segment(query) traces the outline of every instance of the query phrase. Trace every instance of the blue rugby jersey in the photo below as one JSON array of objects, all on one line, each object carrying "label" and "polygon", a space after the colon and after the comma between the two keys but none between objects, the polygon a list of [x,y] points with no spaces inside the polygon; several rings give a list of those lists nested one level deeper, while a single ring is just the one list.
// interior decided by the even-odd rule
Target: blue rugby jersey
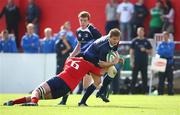
[{"label": "blue rugby jersey", "polygon": [[162,58],[166,58],[167,60],[167,64],[173,64],[174,60],[173,59],[175,46],[174,42],[170,41],[171,42],[166,42],[164,41],[160,43],[157,48],[157,52],[160,56]]},{"label": "blue rugby jersey", "polygon": [[77,29],[76,33],[77,35],[78,40],[81,44],[81,51],[79,52],[84,52],[94,41],[102,36],[101,34],[96,28],[89,24],[87,27],[88,28],[82,29],[81,27]]},{"label": "blue rugby jersey", "polygon": [[108,38],[109,40],[109,36],[104,36],[99,39],[93,42],[91,46],[89,46],[83,54],[85,59],[85,60],[89,61],[97,66],[98,66],[98,64],[99,60],[104,61],[106,61],[106,56],[109,52],[113,50],[113,51],[117,51],[118,47],[118,45],[117,45],[113,47],[111,47]]},{"label": "blue rugby jersey", "polygon": [[16,43],[14,38],[10,37],[9,38],[5,40],[1,39],[0,40],[0,52],[10,53],[17,52],[17,48]]}]

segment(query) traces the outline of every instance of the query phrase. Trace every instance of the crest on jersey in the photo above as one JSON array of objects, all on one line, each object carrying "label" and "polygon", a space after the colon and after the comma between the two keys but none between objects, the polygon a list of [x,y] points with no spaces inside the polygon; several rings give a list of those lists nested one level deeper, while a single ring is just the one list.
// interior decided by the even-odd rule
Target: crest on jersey
[{"label": "crest on jersey", "polygon": [[79,32],[78,37],[81,38],[81,34]]},{"label": "crest on jersey", "polygon": [[85,37],[88,37],[88,34],[85,34]]}]

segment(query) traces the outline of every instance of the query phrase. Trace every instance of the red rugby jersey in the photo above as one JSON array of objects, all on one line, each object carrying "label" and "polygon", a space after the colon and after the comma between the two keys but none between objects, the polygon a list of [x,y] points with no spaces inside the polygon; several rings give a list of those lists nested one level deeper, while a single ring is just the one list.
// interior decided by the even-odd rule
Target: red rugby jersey
[{"label": "red rugby jersey", "polygon": [[100,75],[100,68],[97,67],[91,63],[87,61],[82,58],[76,57],[72,57],[74,58],[69,58],[67,59],[65,64],[64,67],[64,71],[57,75],[59,77],[63,79],[70,88],[72,92],[78,84],[87,73],[89,72],[93,73],[97,75]]}]

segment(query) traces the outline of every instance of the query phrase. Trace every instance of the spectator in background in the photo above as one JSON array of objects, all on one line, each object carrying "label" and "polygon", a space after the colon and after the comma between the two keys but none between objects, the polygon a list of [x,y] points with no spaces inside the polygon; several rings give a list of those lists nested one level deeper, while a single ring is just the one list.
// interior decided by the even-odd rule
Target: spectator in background
[{"label": "spectator in background", "polygon": [[142,80],[143,81],[142,88],[142,93],[144,94],[146,93],[148,89],[147,88],[147,75],[148,59],[148,54],[151,54],[152,50],[152,47],[149,41],[144,37],[145,33],[144,29],[143,27],[139,27],[137,30],[137,35],[138,35],[137,37],[133,39],[130,50],[131,59],[132,75],[131,92],[133,94],[135,94],[135,87],[137,80],[139,70],[140,72],[141,70]]},{"label": "spectator in background", "polygon": [[22,47],[25,53],[38,53],[39,47],[39,36],[38,35],[34,33],[34,25],[31,23],[29,23],[26,28],[27,29],[27,33],[22,37],[22,43],[21,41]]},{"label": "spectator in background", "polygon": [[175,33],[174,32],[174,20],[175,12],[170,1],[171,0],[166,0],[165,5],[165,13],[164,11],[165,14],[163,16],[164,23],[163,26],[162,31],[167,31],[171,34]]},{"label": "spectator in background", "polygon": [[73,51],[76,46],[78,41],[77,40],[77,39],[71,30],[71,23],[68,21],[66,21],[63,26],[63,28],[61,27],[60,31],[57,35],[56,37],[55,35],[55,41],[60,40],[58,39],[65,35],[67,40],[71,47],[71,51],[72,49]]},{"label": "spectator in background", "polygon": [[107,2],[105,10],[106,18],[106,25],[105,26],[106,34],[108,34],[111,29],[115,28],[119,28],[119,22],[116,16],[117,16],[116,9],[117,11],[117,7],[118,5],[116,0],[108,0],[108,4]]},{"label": "spectator in background", "polygon": [[165,32],[163,32],[164,41],[161,42],[157,48],[157,54],[159,54],[161,58],[165,58],[167,60],[167,64],[166,67],[165,72],[160,72],[159,74],[159,78],[158,93],[159,95],[163,95],[164,93],[164,84],[166,77],[168,82],[168,83],[167,87],[168,85],[168,95],[172,95],[174,94],[173,89],[173,67],[174,61],[173,59],[175,46],[174,42],[169,40],[169,34],[166,30]]},{"label": "spectator in background", "polygon": [[144,4],[144,0],[138,0],[136,4],[134,6],[134,13],[131,21],[132,25],[132,38],[136,37],[137,35],[137,28],[140,27],[144,27],[144,22],[146,17],[148,13],[148,9],[146,8]]},{"label": "spectator in background", "polygon": [[[72,50],[70,49],[72,49],[70,45],[67,40],[66,35],[67,34],[62,34],[64,35],[60,36],[59,40],[57,40],[55,45],[55,49],[57,56],[56,55],[57,61],[57,65],[56,74],[59,74],[63,69],[65,61],[69,55]],[[61,30],[63,30],[65,25],[64,24],[61,28]]]},{"label": "spectator in background", "polygon": [[9,53],[17,52],[17,50],[16,43],[14,38],[9,36],[9,34],[7,30],[4,30],[1,32],[2,36],[0,39],[0,52]]},{"label": "spectator in background", "polygon": [[150,22],[150,31],[148,35],[148,38],[154,38],[154,34],[157,33],[161,33],[162,28],[163,24],[163,18],[162,20],[163,12],[162,5],[163,7],[163,5],[161,0],[158,0],[155,5],[155,7],[150,10],[151,17]]},{"label": "spectator in background", "polygon": [[11,32],[13,31],[15,35],[16,44],[19,48],[18,37],[18,26],[20,18],[20,15],[18,7],[14,4],[13,0],[8,0],[8,2],[6,6],[5,5],[3,9],[1,13],[0,11],[0,18],[4,15],[5,15],[6,21],[6,27],[9,33],[13,33]]},{"label": "spectator in background", "polygon": [[117,14],[120,24],[120,29],[122,33],[122,41],[125,40],[123,41],[131,40],[131,30],[132,32],[130,21],[131,23],[131,19],[132,17],[134,12],[134,8],[133,4],[128,1],[130,0],[123,0],[123,2],[118,5],[117,10],[118,16]]},{"label": "spectator in background", "polygon": [[54,53],[55,51],[55,42],[52,36],[52,29],[50,28],[45,28],[44,33],[45,37],[43,39],[40,44],[40,52],[43,53]]},{"label": "spectator in background", "polygon": [[36,6],[35,1],[36,0],[28,0],[28,5],[26,13],[26,25],[30,23],[34,24],[34,31],[37,35],[39,31],[39,22],[38,24],[40,12],[38,7]]}]

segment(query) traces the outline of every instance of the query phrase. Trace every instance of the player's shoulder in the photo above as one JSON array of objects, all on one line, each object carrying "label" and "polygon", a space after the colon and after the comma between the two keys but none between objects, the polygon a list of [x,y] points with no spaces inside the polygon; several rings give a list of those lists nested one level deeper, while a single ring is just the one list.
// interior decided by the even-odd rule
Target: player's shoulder
[{"label": "player's shoulder", "polygon": [[136,36],[132,41],[131,43],[134,44],[132,43],[139,42],[139,40]]},{"label": "player's shoulder", "polygon": [[34,38],[36,39],[40,37],[38,35],[34,33],[33,35],[33,39]]},{"label": "player's shoulder", "polygon": [[82,27],[80,27],[75,31],[78,33],[82,33],[87,32],[91,33],[89,29],[88,28],[87,26],[84,30]]},{"label": "player's shoulder", "polygon": [[103,36],[95,41],[95,43],[104,43],[108,42],[108,38],[109,39],[107,35],[105,36]]}]

